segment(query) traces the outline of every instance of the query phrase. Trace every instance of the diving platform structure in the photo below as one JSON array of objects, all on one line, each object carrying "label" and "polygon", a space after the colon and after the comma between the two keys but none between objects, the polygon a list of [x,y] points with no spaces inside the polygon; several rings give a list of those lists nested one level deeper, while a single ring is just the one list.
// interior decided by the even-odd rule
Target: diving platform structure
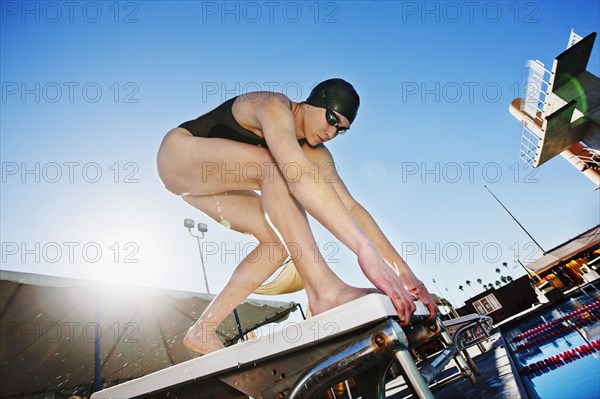
[{"label": "diving platform structure", "polygon": [[555,58],[551,71],[547,70],[542,62],[530,60],[526,62],[527,76],[525,80],[524,97],[515,99],[510,104],[509,111],[523,125],[520,155],[524,162],[535,168],[560,154],[600,188],[600,79],[586,70],[596,36],[595,31],[584,38],[571,31],[567,49]]},{"label": "diving platform structure", "polygon": [[[333,387],[345,386],[348,397],[354,397],[347,392],[357,391],[363,399],[385,398],[385,382],[401,377],[414,396],[420,398],[434,398],[429,387],[449,362],[454,360],[459,370],[459,378],[466,377],[475,385],[475,373],[462,353],[463,345],[457,345],[457,335],[451,337],[440,320],[428,321],[428,309],[420,301],[408,327],[400,327],[396,311],[388,297],[378,294],[370,294],[356,300],[298,323],[286,325],[283,329],[255,339],[236,344],[226,348],[94,393],[91,399],[126,398],[161,398],[166,397],[189,398],[328,398],[336,398]],[[415,359],[411,352],[416,346],[438,339],[443,345],[441,350],[427,359]]]}]

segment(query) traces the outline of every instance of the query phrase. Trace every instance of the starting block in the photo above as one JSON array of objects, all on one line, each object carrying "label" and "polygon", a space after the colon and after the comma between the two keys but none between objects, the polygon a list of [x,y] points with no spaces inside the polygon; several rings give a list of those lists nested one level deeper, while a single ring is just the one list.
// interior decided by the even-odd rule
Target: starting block
[{"label": "starting block", "polygon": [[443,325],[451,338],[454,345],[458,351],[462,353],[475,375],[480,375],[479,371],[467,350],[467,349],[476,345],[483,354],[486,350],[482,343],[491,339],[494,329],[492,317],[476,314],[471,314],[465,316],[459,317],[455,319],[444,321]]},{"label": "starting block", "polygon": [[397,320],[396,311],[388,297],[380,294],[370,294],[296,324],[289,324],[281,330],[254,340],[246,341],[115,386],[94,393],[91,399],[128,398],[163,398],[169,396],[179,398],[294,398],[334,397],[327,392],[335,385],[351,379],[364,399],[384,398],[386,380],[391,376],[402,376],[413,395],[419,398],[434,398],[428,385],[450,360],[455,359],[461,371],[470,376],[472,372],[464,359],[449,340],[447,349],[419,371],[409,351],[410,339],[431,339],[432,335],[447,335],[439,322],[426,322],[429,312],[419,301],[409,327],[401,328]]}]

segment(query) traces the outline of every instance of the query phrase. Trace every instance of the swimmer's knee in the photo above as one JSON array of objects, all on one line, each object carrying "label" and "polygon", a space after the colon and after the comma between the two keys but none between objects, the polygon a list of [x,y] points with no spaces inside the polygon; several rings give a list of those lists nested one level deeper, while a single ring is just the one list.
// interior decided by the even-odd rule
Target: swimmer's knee
[{"label": "swimmer's knee", "polygon": [[263,241],[259,241],[261,246],[268,251],[270,263],[281,264],[287,259],[288,255],[286,248],[281,242],[278,238],[274,237]]},{"label": "swimmer's knee", "polygon": [[174,174],[169,172],[168,167],[161,167],[159,162],[158,168],[158,172],[159,176],[166,190],[173,195],[180,196],[184,195],[184,190],[182,186],[178,181],[179,179]]}]

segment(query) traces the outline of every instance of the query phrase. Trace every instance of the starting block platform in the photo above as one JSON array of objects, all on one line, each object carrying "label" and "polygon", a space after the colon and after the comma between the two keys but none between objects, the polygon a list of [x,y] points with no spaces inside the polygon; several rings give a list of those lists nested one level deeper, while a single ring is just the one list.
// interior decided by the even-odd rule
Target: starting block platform
[{"label": "starting block platform", "polygon": [[[441,332],[439,322],[424,322],[429,315],[427,308],[419,302],[410,326],[401,328],[397,320],[397,314],[389,298],[380,294],[370,294],[356,300],[298,323],[288,323],[282,330],[214,352],[94,393],[91,399],[128,398],[163,398],[168,396],[178,398],[313,398],[331,396],[326,392],[338,383],[352,379],[364,399],[385,397],[385,383],[390,374],[403,377],[411,392],[418,398],[434,398],[427,385],[453,357],[461,370],[468,375],[472,374],[466,362],[450,341],[444,353],[423,368],[425,379],[410,356],[408,336],[431,336],[433,331]],[[424,329],[429,333],[420,333]]]}]

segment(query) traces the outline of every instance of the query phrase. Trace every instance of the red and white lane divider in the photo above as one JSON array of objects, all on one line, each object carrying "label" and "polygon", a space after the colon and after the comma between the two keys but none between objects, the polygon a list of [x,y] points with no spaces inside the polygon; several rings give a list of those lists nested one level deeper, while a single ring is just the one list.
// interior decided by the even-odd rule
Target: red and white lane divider
[{"label": "red and white lane divider", "polygon": [[550,371],[596,352],[600,351],[600,339],[598,339],[575,348],[570,349],[559,354],[547,358],[523,367],[518,373],[522,375],[529,375],[533,374],[538,375]]},{"label": "red and white lane divider", "polygon": [[600,320],[600,301],[597,301],[584,307],[571,312],[557,319],[534,328],[518,335],[514,337],[512,341],[518,343],[515,350],[520,351],[527,349],[532,346],[537,345],[572,331],[576,327],[578,328],[583,326]]}]

